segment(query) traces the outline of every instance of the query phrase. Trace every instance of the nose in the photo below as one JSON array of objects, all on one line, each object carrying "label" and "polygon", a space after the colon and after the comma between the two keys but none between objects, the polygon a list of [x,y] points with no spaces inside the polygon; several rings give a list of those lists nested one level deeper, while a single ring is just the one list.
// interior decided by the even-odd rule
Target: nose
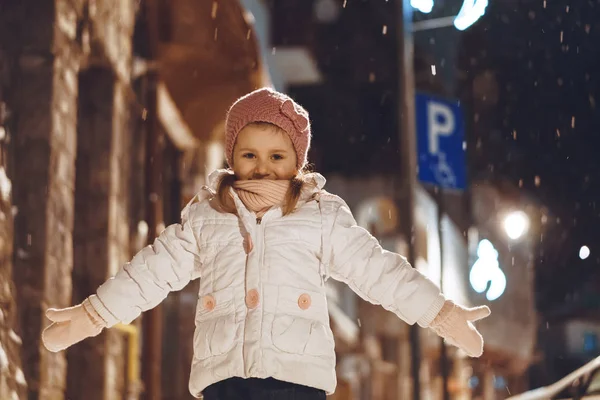
[{"label": "nose", "polygon": [[268,175],[268,166],[266,162],[264,161],[259,161],[256,166],[255,173],[255,174],[259,175],[264,176]]}]

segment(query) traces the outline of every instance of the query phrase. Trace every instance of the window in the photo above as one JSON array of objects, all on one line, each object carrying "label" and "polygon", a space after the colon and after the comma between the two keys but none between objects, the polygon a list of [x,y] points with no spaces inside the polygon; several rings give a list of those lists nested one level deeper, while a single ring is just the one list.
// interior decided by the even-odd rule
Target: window
[{"label": "window", "polygon": [[583,351],[587,353],[592,352],[597,352],[598,348],[598,337],[596,333],[592,332],[586,332],[584,333],[583,344]]}]

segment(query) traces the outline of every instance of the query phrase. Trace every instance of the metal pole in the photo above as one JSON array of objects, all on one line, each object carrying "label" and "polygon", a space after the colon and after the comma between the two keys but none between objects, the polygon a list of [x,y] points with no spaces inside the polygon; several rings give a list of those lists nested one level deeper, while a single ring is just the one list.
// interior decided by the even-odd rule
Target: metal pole
[{"label": "metal pole", "polygon": [[[401,202],[403,222],[402,226],[405,239],[407,243],[407,259],[414,268],[416,256],[413,235],[414,228],[415,194],[417,172],[416,143],[415,98],[413,59],[412,14],[412,9],[410,5],[410,0],[397,0],[397,34],[399,78],[399,138],[401,161],[402,184],[400,188],[400,194],[404,201]],[[411,367],[413,386],[413,400],[420,400],[421,387],[420,382],[421,350],[420,352],[419,328],[416,324],[409,327],[409,334],[411,349]]]},{"label": "metal pole", "polygon": [[[444,281],[444,252],[443,233],[442,224],[444,212],[445,212],[444,207],[443,193],[442,189],[436,187],[435,192],[437,207],[437,224],[439,241],[440,261],[440,288],[443,293]],[[449,370],[447,350],[446,344],[443,338],[440,338],[440,367],[442,378],[442,386],[443,400],[450,400],[449,387]]]},{"label": "metal pole", "polygon": [[421,21],[414,23],[412,31],[415,32],[436,29],[446,27],[450,27],[454,25],[455,16],[451,16],[449,17],[445,17]]},{"label": "metal pole", "polygon": [[[152,243],[158,235],[158,226],[163,222],[162,203],[161,199],[162,191],[162,145],[163,141],[162,134],[158,125],[156,105],[156,88],[158,78],[156,72],[150,72],[147,76],[148,86],[146,90],[148,100],[146,114],[147,119],[146,124],[147,133],[146,146],[146,186],[147,204],[148,244]],[[146,312],[143,317],[143,351],[144,359],[142,372],[145,389],[143,398],[147,400],[161,400],[162,332],[162,309],[159,305],[153,309]]]},{"label": "metal pole", "polygon": [[[145,96],[146,106],[145,114],[146,122],[145,126],[146,134],[145,191],[147,204],[146,209],[146,219],[148,226],[148,244],[152,243],[158,235],[158,227],[163,221],[163,209],[161,197],[163,193],[162,182],[163,151],[164,137],[158,121],[157,88],[159,80],[159,74],[157,70],[150,70],[143,79],[145,86],[143,92]],[[144,386],[143,399],[148,400],[160,400],[162,396],[161,380],[162,354],[162,336],[163,314],[161,304],[145,313],[142,320],[143,330],[143,350],[142,377]],[[141,3],[141,14],[147,25],[147,33],[149,40],[149,55],[152,60],[156,60],[158,52],[158,34],[159,16],[155,0],[150,0]]]}]

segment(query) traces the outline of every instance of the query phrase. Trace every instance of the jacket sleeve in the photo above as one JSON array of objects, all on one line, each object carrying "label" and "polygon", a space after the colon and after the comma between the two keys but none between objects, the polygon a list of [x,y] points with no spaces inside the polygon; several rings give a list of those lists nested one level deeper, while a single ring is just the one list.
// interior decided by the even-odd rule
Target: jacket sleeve
[{"label": "jacket sleeve", "polygon": [[423,327],[429,326],[441,309],[445,299],[436,285],[407,262],[406,258],[398,254],[384,250],[376,239],[366,230],[358,226],[348,206],[340,199],[332,212],[334,216],[329,253],[325,255],[331,277],[345,283],[362,298],[371,303],[379,305],[394,313],[407,323],[412,325],[416,322]]},{"label": "jacket sleeve", "polygon": [[107,323],[109,327],[121,322],[129,323],[139,316],[141,312],[154,308],[166,298],[169,292],[183,289],[195,277],[198,261],[198,247],[196,239],[189,221],[185,218],[181,223],[168,226],[155,240],[153,244],[146,247],[141,250],[112,277],[99,287],[95,295],[90,296],[90,301],[97,312]]}]

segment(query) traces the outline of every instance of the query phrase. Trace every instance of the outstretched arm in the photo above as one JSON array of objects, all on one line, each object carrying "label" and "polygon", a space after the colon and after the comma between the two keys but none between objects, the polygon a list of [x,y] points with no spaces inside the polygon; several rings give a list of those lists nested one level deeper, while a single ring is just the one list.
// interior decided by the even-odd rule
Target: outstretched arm
[{"label": "outstretched arm", "polygon": [[124,265],[115,276],[111,278],[98,288],[96,295],[90,297],[90,301],[93,307],[107,324],[111,326],[119,322],[128,323],[138,317],[140,313],[153,308],[165,299],[169,292],[180,290],[187,285],[192,278],[196,267],[198,255],[198,246],[189,222],[182,224],[175,224],[166,228],[154,242],[137,253],[130,262]]},{"label": "outstretched arm", "polygon": [[53,323],[43,332],[42,339],[47,349],[51,351],[61,351],[88,337],[96,336],[103,328],[112,326],[120,322],[128,323],[138,317],[140,313],[156,306],[167,296],[170,291],[180,290],[194,277],[198,262],[198,247],[190,221],[185,220],[180,224],[175,224],[166,228],[153,243],[140,251],[111,278],[98,288],[97,293],[86,299],[82,304],[64,309],[49,309],[46,315]]},{"label": "outstretched arm", "polygon": [[450,343],[461,348],[470,356],[480,356],[483,351],[483,339],[471,322],[489,316],[489,307],[481,307],[470,309],[459,306],[445,299],[438,286],[417,270],[412,267],[403,256],[383,249],[376,238],[357,224],[348,206],[340,199],[339,206],[336,211],[331,234],[331,244],[330,253],[324,255],[325,261],[329,266],[331,277],[347,284],[362,298],[374,304],[378,304],[395,314],[410,325],[417,323],[423,327],[429,327]]},{"label": "outstretched arm", "polygon": [[331,276],[335,279],[346,283],[362,298],[374,304],[382,305],[386,309],[394,313],[409,324],[418,323],[422,326],[428,326],[441,310],[445,300],[437,285],[411,266],[404,256],[383,249],[376,238],[363,228],[358,226],[348,206],[342,202],[336,212],[331,235],[331,252],[328,256]]}]

